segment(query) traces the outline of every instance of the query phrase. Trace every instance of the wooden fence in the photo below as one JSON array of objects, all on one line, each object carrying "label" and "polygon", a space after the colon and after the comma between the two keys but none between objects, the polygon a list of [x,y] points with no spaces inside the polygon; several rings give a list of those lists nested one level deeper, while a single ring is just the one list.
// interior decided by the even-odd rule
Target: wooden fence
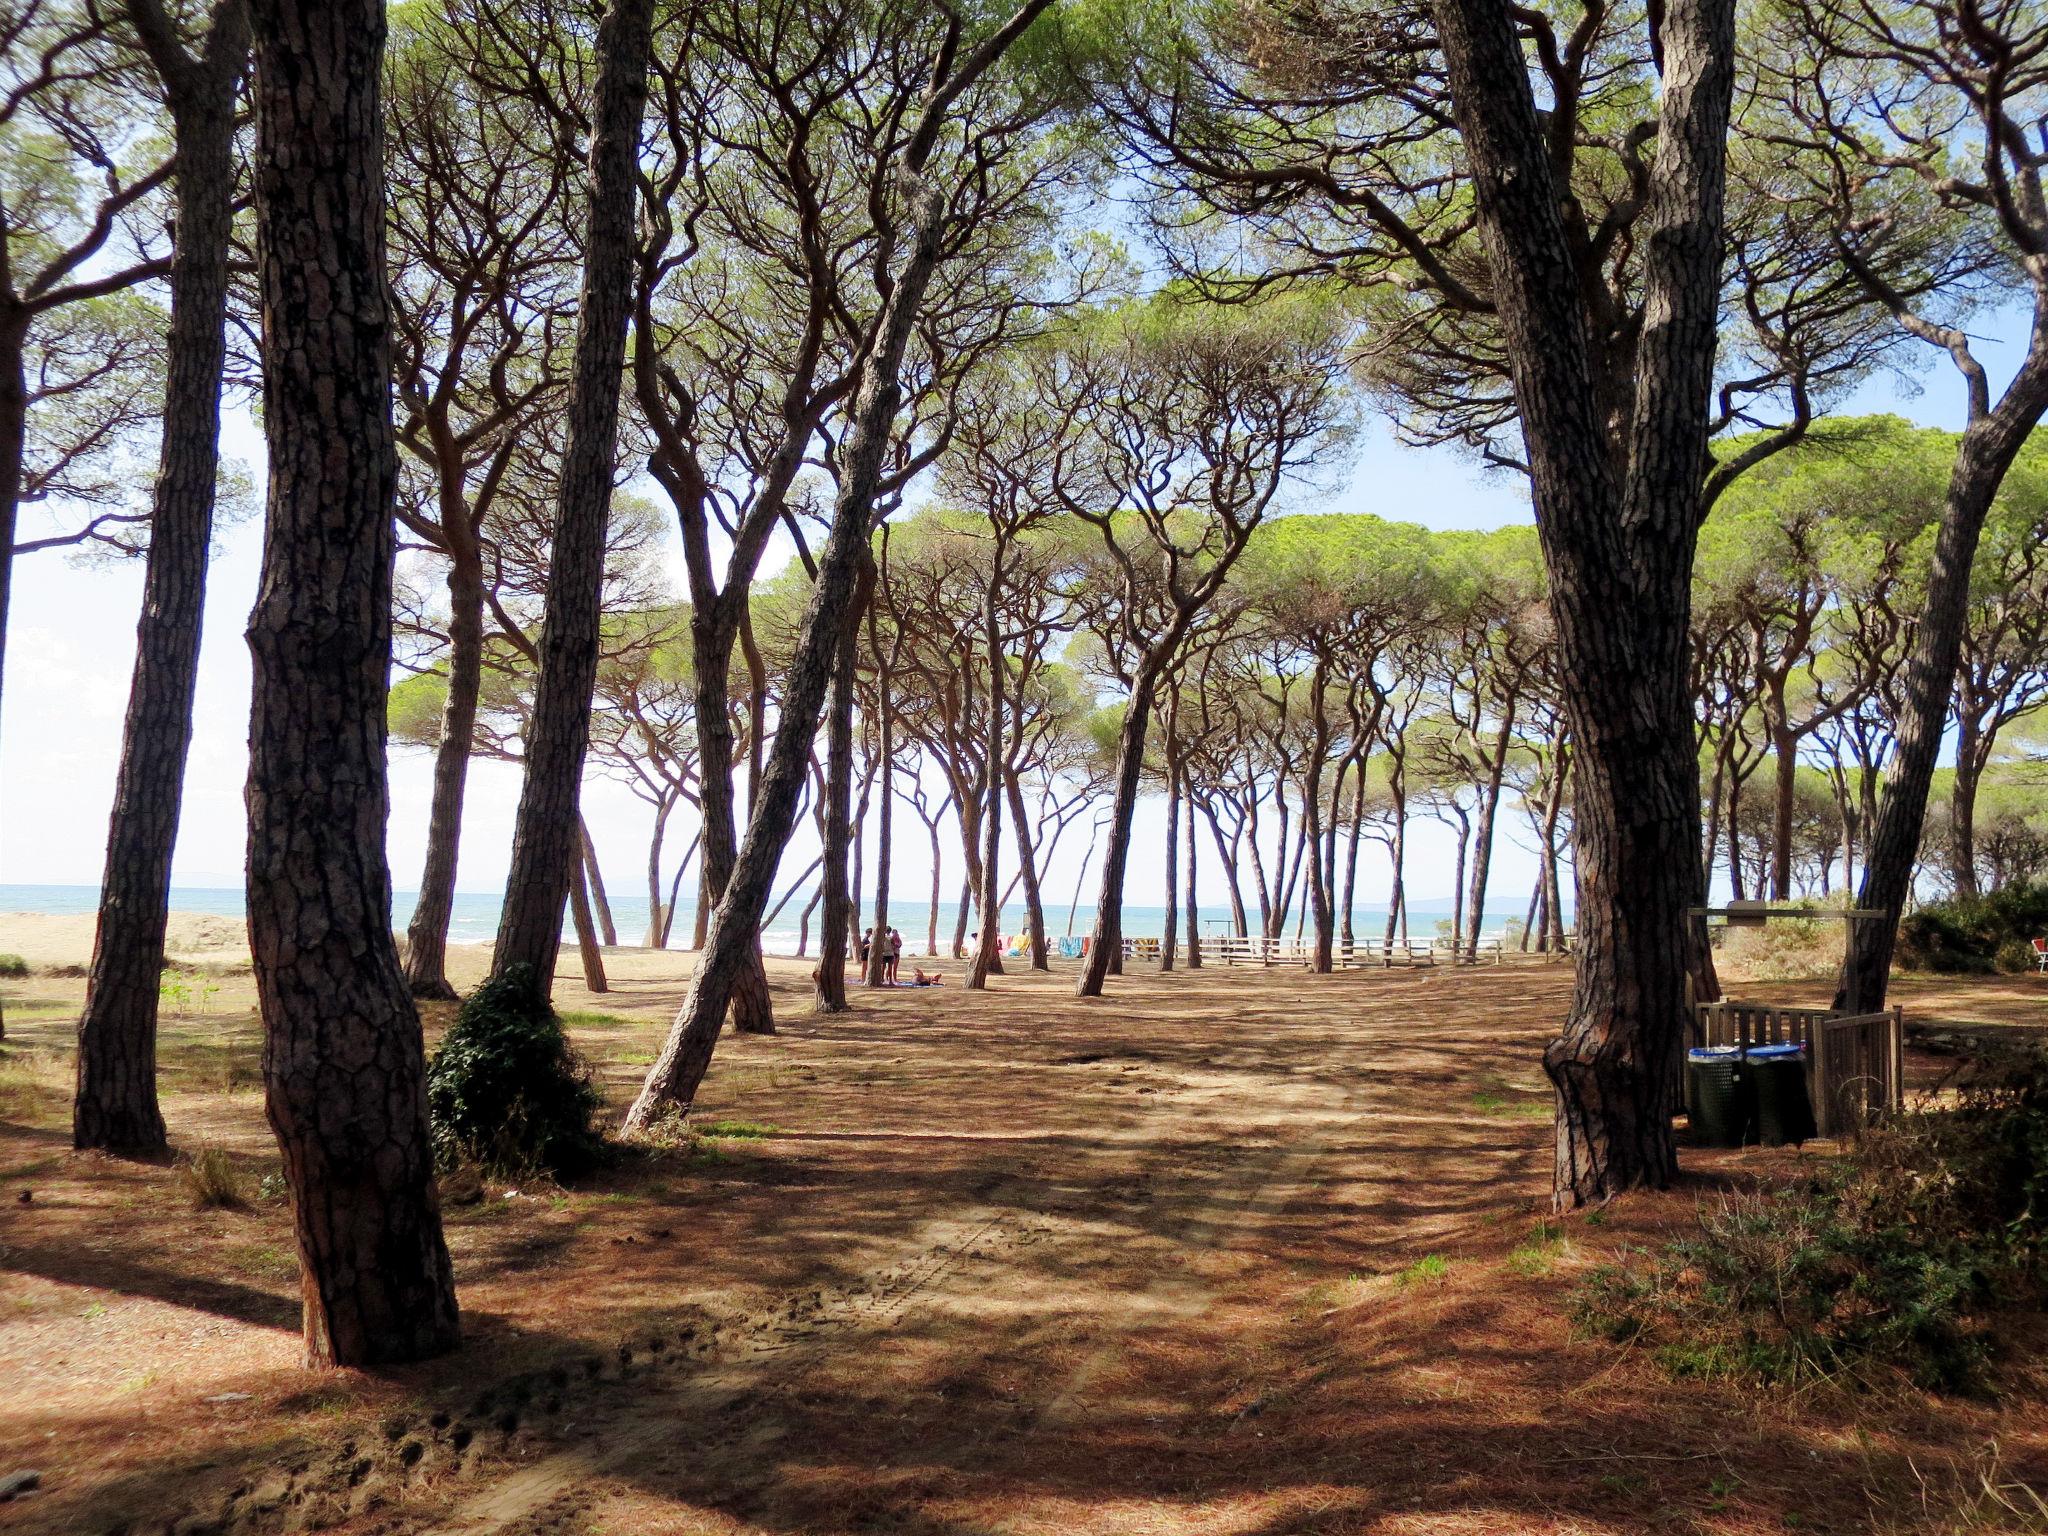
[{"label": "wooden fence", "polygon": [[[1349,944],[1333,943],[1332,964],[1338,969],[1473,963],[1474,959],[1445,939],[1396,940],[1391,944],[1380,938],[1367,938]],[[1314,949],[1312,942],[1253,936],[1222,935],[1202,938],[1203,954],[1226,965],[1307,966],[1313,961]],[[1500,963],[1507,952],[1497,936],[1480,940],[1477,963]]]},{"label": "wooden fence", "polygon": [[1849,1135],[1901,1108],[1903,1093],[1903,1023],[1901,1009],[1861,1015],[1729,1001],[1699,1005],[1689,1045],[1744,1047],[1788,1043],[1801,1045],[1818,1134],[1829,1137]]}]

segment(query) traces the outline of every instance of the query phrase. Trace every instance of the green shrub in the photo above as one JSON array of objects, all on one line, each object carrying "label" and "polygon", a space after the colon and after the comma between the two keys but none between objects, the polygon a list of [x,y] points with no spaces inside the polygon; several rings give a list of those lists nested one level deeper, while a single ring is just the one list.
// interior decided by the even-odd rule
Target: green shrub
[{"label": "green shrub", "polygon": [[2031,944],[2022,940],[2014,939],[2006,941],[1999,946],[1994,958],[1994,969],[2001,974],[2018,975],[2034,971],[2037,967],[2036,953]]},{"label": "green shrub", "polygon": [[585,1067],[571,1047],[557,1017],[538,997],[529,971],[518,966],[484,984],[465,1002],[427,1069],[427,1094],[437,1160],[446,1169],[467,1160],[508,1174],[543,1171],[566,1177],[586,1170],[604,1158],[605,1140],[592,1123],[601,1101]]},{"label": "green shrub", "polygon": [[1999,1307],[2037,1301],[2048,1247],[2048,1050],[2035,1045],[1978,1063],[1961,1083],[1954,1107],[1911,1114],[1896,1128],[1867,1136],[1857,1155],[1804,1182],[1725,1201],[1701,1212],[1699,1233],[1600,1268],[1575,1292],[1572,1310],[1583,1328],[1619,1341],[1640,1341],[1673,1374],[1733,1376],[1787,1384],[1825,1378],[1862,1382],[1899,1368],[1924,1387],[1952,1391],[1976,1389],[1993,1350],[1992,1320]]},{"label": "green shrub", "polygon": [[1999,967],[2004,952],[2015,947],[2030,951],[2030,939],[2048,935],[2048,882],[2007,885],[1982,897],[1967,897],[1929,904],[1907,915],[1899,924],[1898,962],[1907,969],[1949,973],[1985,973]]},{"label": "green shrub", "polygon": [[19,954],[9,953],[0,953],[0,977],[15,978],[26,977],[30,972],[30,968],[25,958]]}]

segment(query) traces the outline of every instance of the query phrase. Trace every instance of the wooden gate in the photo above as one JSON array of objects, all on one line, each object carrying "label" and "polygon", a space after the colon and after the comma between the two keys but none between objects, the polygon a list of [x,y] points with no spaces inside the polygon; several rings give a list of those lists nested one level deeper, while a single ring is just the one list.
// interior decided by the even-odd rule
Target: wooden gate
[{"label": "wooden gate", "polygon": [[1819,1136],[1849,1136],[1903,1105],[1903,1023],[1901,1009],[1858,1015],[1723,1000],[1698,1007],[1691,1045],[1748,1047],[1754,1045],[1790,1043],[1803,1047],[1808,1086]]}]

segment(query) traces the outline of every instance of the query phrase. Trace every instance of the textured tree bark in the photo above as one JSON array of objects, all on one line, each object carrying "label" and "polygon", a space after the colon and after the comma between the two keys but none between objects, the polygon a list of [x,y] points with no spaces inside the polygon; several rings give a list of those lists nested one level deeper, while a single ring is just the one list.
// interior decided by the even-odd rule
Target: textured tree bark
[{"label": "textured tree bark", "polygon": [[1142,670],[1134,680],[1129,705],[1120,729],[1117,772],[1092,941],[1075,988],[1077,997],[1099,997],[1111,969],[1121,972],[1121,914],[1124,880],[1149,720],[1151,696],[1159,672],[1156,666]]},{"label": "textured tree bark", "polygon": [[1975,863],[1974,810],[1981,773],[1981,759],[1974,719],[1969,711],[1962,709],[1958,732],[1955,769],[1950,802],[1950,871],[1953,888],[1958,896],[1976,896],[1980,892]]},{"label": "textured tree bark", "polygon": [[984,750],[986,770],[982,814],[978,898],[981,917],[978,940],[964,983],[968,989],[985,990],[987,976],[1002,973],[1000,852],[1003,811],[1004,711],[1006,704],[1006,659],[1003,652],[999,605],[1007,543],[999,524],[984,589],[983,638],[990,670]]},{"label": "textured tree bark", "polygon": [[178,159],[174,188],[176,216],[166,390],[142,608],[102,886],[94,957],[78,1034],[74,1147],[148,1155],[168,1146],[156,1092],[156,1033],[171,871],[189,743],[215,497],[234,177],[232,155],[236,95],[249,52],[248,16],[242,0],[226,0],[212,13],[200,56],[190,54],[155,0],[131,0],[130,13],[172,107]]},{"label": "textured tree bark", "polygon": [[[729,600],[696,605],[691,618],[702,792],[703,861],[694,947],[701,953],[708,941],[709,918],[719,902],[737,855],[737,822],[733,779],[735,770],[729,680],[731,661],[739,632],[736,609]],[[742,977],[733,997],[734,1025],[741,1033],[766,1034],[774,1033],[773,1009],[763,964],[757,954],[752,964],[753,975]]]},{"label": "textured tree bark", "polygon": [[1334,916],[1332,898],[1325,876],[1321,795],[1322,764],[1330,741],[1324,701],[1328,678],[1326,665],[1319,659],[1312,675],[1311,692],[1312,739],[1304,768],[1302,837],[1309,852],[1309,913],[1313,921],[1314,936],[1310,969],[1319,975],[1333,972]]},{"label": "textured tree bark", "polygon": [[1774,792],[1771,859],[1771,900],[1788,901],[1793,894],[1793,829],[1798,760],[1798,738],[1789,731],[1777,730],[1773,732],[1774,769]]},{"label": "textured tree bark", "polygon": [[525,965],[543,1004],[550,993],[564,906],[579,855],[579,804],[598,654],[601,595],[628,324],[632,310],[638,154],[649,63],[653,0],[611,0],[600,23],[596,46],[598,67],[589,162],[590,189],[575,347],[534,704],[525,742],[525,772],[493,965],[498,977]]},{"label": "textured tree bark", "polygon": [[[810,756],[848,610],[854,603],[886,451],[902,396],[899,374],[908,339],[939,257],[945,221],[943,197],[935,190],[919,189],[915,239],[888,302],[854,412],[833,519],[796,647],[786,673],[781,713],[743,844],[711,924],[705,950],[682,1008],[626,1120],[628,1130],[644,1130],[669,1108],[687,1109],[709,1063],[736,987],[759,961],[759,926],[777,866],[794,824]],[[912,161],[905,175],[916,176],[921,162]]]},{"label": "textured tree bark", "polygon": [[875,877],[875,890],[871,939],[864,972],[865,985],[876,988],[882,984],[886,959],[885,951],[889,922],[890,884],[892,870],[894,717],[890,698],[891,676],[887,658],[878,645],[873,647],[877,666],[877,704],[881,787]]},{"label": "textured tree bark", "polygon": [[589,897],[588,866],[579,855],[572,875],[568,897],[573,932],[577,942],[580,963],[586,989],[598,995],[609,991],[599,939],[594,929]]},{"label": "textured tree bark", "polygon": [[1571,1014],[1544,1062],[1559,1095],[1554,1197],[1561,1208],[1668,1183],[1676,1169],[1672,1092],[1681,1041],[1689,943],[1687,910],[1703,887],[1698,841],[1699,796],[1687,664],[1690,571],[1701,505],[1708,394],[1715,354],[1724,172],[1734,48],[1733,0],[1674,0],[1662,14],[1662,102],[1643,222],[1644,322],[1635,360],[1633,405],[1620,472],[1590,358],[1587,321],[1559,206],[1570,194],[1556,185],[1510,12],[1485,0],[1435,0],[1434,7],[1515,386],[1555,610],[1576,759],[1582,957]]},{"label": "textured tree bark", "polygon": [[465,518],[444,518],[449,535],[450,566],[446,582],[450,599],[449,670],[440,737],[436,748],[425,857],[418,896],[407,930],[404,965],[408,984],[416,999],[453,1000],[457,994],[446,978],[447,941],[457,878],[462,814],[482,681],[484,596],[480,557]]},{"label": "textured tree bark", "polygon": [[1968,610],[1970,575],[1984,520],[2007,470],[2048,406],[2048,328],[2037,315],[2028,356],[1996,407],[1977,414],[1963,433],[1937,528],[1923,610],[1901,684],[1902,703],[1893,758],[1866,847],[1857,907],[1882,911],[1883,918],[1852,922],[1836,999],[1837,1008],[1860,1014],[1883,1008],[1899,918],[1910,895],[1928,797],[1954,684]]},{"label": "textured tree bark", "polygon": [[[1194,799],[1191,788],[1185,799],[1185,883],[1186,901],[1187,969],[1202,969],[1203,961],[1199,929],[1197,850],[1198,844]],[[1173,899],[1173,892],[1169,886],[1169,904]]]},{"label": "textured tree bark", "polygon": [[1475,831],[1464,940],[1466,957],[1476,963],[1490,878],[1491,858],[1507,755],[1514,727],[1514,714],[1511,709],[1503,719],[1496,738],[1488,779],[1481,794]]},{"label": "textured tree bark", "polygon": [[821,890],[823,901],[820,954],[814,991],[814,1013],[833,1013],[847,1011],[846,962],[853,903],[848,856],[854,835],[852,809],[853,749],[853,720],[860,625],[870,588],[863,561],[863,576],[842,620],[834,656],[828,710],[827,805]]},{"label": "textured tree bark", "polygon": [[1405,910],[1405,831],[1407,816],[1405,791],[1401,771],[1396,769],[1390,788],[1394,815],[1390,851],[1391,870],[1388,909],[1383,941],[1389,946],[1395,942],[1398,930],[1401,937],[1406,935]]},{"label": "textured tree bark", "polygon": [[1166,820],[1164,843],[1166,902],[1163,917],[1159,964],[1162,972],[1172,972],[1178,959],[1178,903],[1174,896],[1178,886],[1179,825],[1181,802],[1179,774],[1172,765],[1171,729],[1169,725],[1167,750],[1168,758]]},{"label": "textured tree bark", "polygon": [[1347,950],[1353,948],[1356,941],[1354,927],[1358,860],[1364,825],[1367,762],[1362,754],[1356,764],[1351,822],[1347,835],[1344,877],[1341,898],[1341,941]]},{"label": "textured tree bark", "polygon": [[607,947],[618,947],[617,933],[592,835],[579,809],[578,816],[579,847],[597,927],[602,943]]},{"label": "textured tree bark", "polygon": [[454,1347],[460,1331],[451,1266],[442,1235],[428,1143],[421,1031],[391,937],[389,874],[384,855],[396,452],[391,419],[380,95],[386,9],[380,0],[263,0],[251,7],[255,43],[256,195],[268,500],[259,593],[247,632],[253,667],[249,781],[248,909],[252,956],[265,1033],[266,1106],[293,1196],[308,1363],[359,1366],[423,1358]]},{"label": "textured tree bark", "polygon": [[[25,364],[26,314],[15,317],[0,317],[0,683],[4,683],[6,636],[11,590],[12,550],[15,542],[24,473],[23,465],[26,443],[27,386]],[[5,1039],[4,1010],[0,1010],[0,1039]]]},{"label": "textured tree bark", "polygon": [[1037,854],[1032,845],[1032,832],[1026,816],[1021,784],[1014,769],[1006,769],[1003,776],[1019,860],[1019,872],[1025,895],[1031,970],[1048,971],[1049,966],[1041,884],[1037,864]]}]

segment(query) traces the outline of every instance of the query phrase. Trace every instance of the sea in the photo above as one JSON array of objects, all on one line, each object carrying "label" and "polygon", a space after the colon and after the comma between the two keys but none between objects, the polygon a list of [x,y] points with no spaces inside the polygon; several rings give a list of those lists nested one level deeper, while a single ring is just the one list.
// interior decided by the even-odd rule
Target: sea
[{"label": "sea", "polygon": [[[58,915],[90,914],[98,910],[98,887],[86,885],[0,884],[0,912]],[[502,893],[457,892],[449,924],[451,943],[487,943],[496,936]],[[170,906],[175,911],[239,918],[247,913],[242,887],[172,887]],[[770,919],[763,931],[763,948],[769,954],[798,955],[805,936],[800,914],[811,893],[799,892]],[[610,903],[619,943],[637,947],[646,937],[649,909],[645,894],[613,893]],[[928,901],[892,901],[890,916],[912,953],[924,952],[931,911]],[[1083,903],[1071,913],[1065,905],[1049,905],[1045,917],[1049,938],[1090,933],[1094,919],[1093,905]],[[1160,936],[1164,931],[1165,906],[1125,905],[1122,928],[1126,937]],[[1449,921],[1450,903],[1415,903],[1411,907],[1410,930],[1420,939],[1436,932],[1439,921]],[[1386,908],[1362,906],[1354,909],[1354,931],[1362,937],[1384,932]],[[671,931],[671,948],[687,948],[693,933],[694,907],[687,903],[677,912]],[[1233,931],[1228,907],[1203,907],[1199,911],[1203,932],[1218,935]],[[949,950],[957,919],[956,905],[942,902],[938,915],[937,940],[941,952]],[[417,892],[394,892],[393,927],[402,933],[410,918]],[[1027,923],[1025,906],[1018,902],[1003,909],[1004,932],[1021,934]],[[861,903],[861,927],[872,922],[872,897]],[[814,912],[809,931],[810,948],[815,949],[818,921]],[[1505,900],[1493,926],[1520,911],[1507,912]]]}]

